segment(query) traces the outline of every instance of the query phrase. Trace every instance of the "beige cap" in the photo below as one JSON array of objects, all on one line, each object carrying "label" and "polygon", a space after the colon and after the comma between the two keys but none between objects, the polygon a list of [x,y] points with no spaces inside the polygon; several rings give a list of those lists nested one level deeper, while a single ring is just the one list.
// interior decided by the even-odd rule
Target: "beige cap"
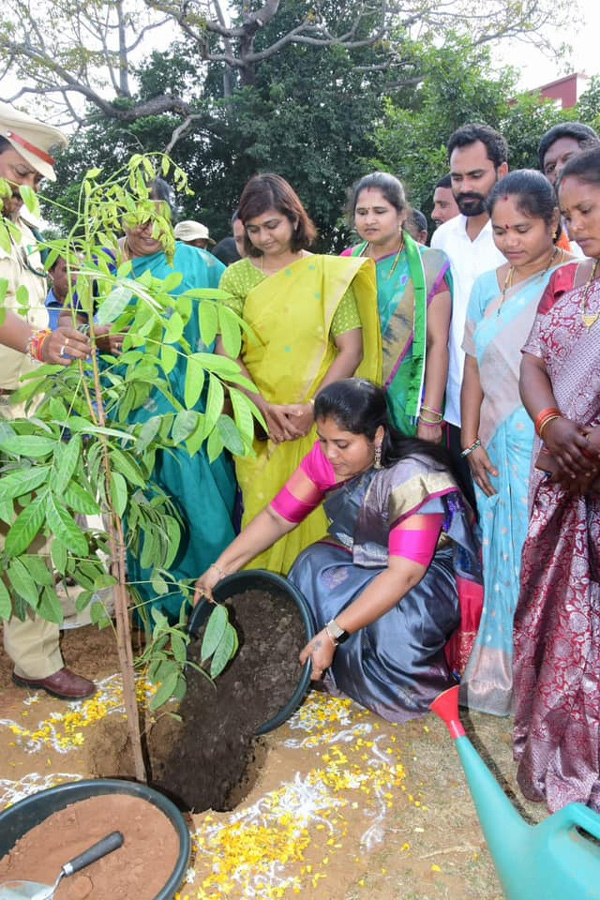
[{"label": "beige cap", "polygon": [[26,161],[32,167],[46,178],[55,181],[56,177],[54,171],[54,154],[67,146],[68,140],[57,128],[43,123],[26,114],[15,109],[7,103],[0,101],[0,136],[6,138],[12,146]]},{"label": "beige cap", "polygon": [[201,223],[191,220],[185,220],[176,224],[174,230],[175,239],[187,242],[202,239],[208,240],[210,243],[215,244],[215,241],[210,237],[208,228]]}]

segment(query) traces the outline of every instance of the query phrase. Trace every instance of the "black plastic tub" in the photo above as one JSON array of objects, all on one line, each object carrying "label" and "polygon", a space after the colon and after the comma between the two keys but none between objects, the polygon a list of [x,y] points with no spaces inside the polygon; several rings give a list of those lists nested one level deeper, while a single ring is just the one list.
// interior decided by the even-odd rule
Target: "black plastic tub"
[{"label": "black plastic tub", "polygon": [[[303,594],[284,577],[266,570],[258,569],[254,570],[245,570],[228,576],[219,582],[212,591],[216,601],[223,603],[232,596],[250,590],[258,590],[268,593],[285,594],[297,607],[301,616],[305,632],[306,644],[314,637],[314,624],[310,610]],[[304,667],[298,684],[293,694],[285,706],[272,718],[257,728],[256,734],[261,735],[271,731],[283,724],[296,710],[306,695],[310,683],[311,663],[309,659]],[[188,625],[188,632],[194,636],[198,633],[214,607],[208,600],[201,600],[193,610]]]},{"label": "black plastic tub", "polygon": [[154,789],[142,784],[115,779],[95,779],[66,783],[31,795],[0,813],[0,859],[7,854],[21,837],[55,813],[74,803],[94,797],[111,794],[126,794],[144,800],[158,808],[170,821],[178,835],[179,843],[179,857],[172,873],[164,887],[153,900],[173,900],[183,881],[189,862],[191,846],[190,834],[184,817],[172,801]]}]

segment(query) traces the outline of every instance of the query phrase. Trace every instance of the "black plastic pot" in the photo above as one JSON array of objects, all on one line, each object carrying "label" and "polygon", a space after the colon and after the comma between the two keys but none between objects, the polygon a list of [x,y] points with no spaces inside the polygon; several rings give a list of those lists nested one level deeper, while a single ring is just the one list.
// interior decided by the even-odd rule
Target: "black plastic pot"
[{"label": "black plastic pot", "polygon": [[[222,603],[232,596],[250,590],[258,590],[268,593],[284,594],[298,607],[304,627],[306,643],[314,636],[314,624],[310,610],[303,594],[284,577],[266,570],[257,569],[238,572],[225,578],[217,584],[213,591],[214,599]],[[280,726],[293,714],[303,700],[310,683],[311,664],[309,659],[305,665],[299,682],[292,696],[284,708],[272,718],[257,728],[256,735],[262,735]],[[214,608],[207,600],[201,600],[193,610],[188,625],[188,632],[194,636],[198,633]]]},{"label": "black plastic pot", "polygon": [[76,802],[108,794],[126,794],[147,801],[167,816],[177,833],[179,840],[179,857],[172,873],[164,887],[153,900],[172,900],[183,882],[189,861],[191,845],[190,834],[183,815],[171,801],[154,789],[142,784],[114,779],[95,779],[68,783],[38,792],[22,800],[0,813],[0,858],[7,854],[21,837],[55,813]]}]

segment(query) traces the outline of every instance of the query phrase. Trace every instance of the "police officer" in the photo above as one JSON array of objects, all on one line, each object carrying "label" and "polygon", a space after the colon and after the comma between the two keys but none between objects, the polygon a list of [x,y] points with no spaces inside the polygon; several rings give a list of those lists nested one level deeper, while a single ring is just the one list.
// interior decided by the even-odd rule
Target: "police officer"
[{"label": "police officer", "polygon": [[[67,145],[67,141],[60,131],[0,102],[0,176],[8,185],[8,191],[0,196],[3,215],[17,227],[18,235],[12,234],[10,252],[0,248],[0,280],[7,280],[7,289],[3,306],[8,311],[0,329],[0,416],[8,419],[26,415],[24,405],[11,405],[11,394],[18,388],[21,377],[42,361],[69,365],[74,358],[85,358],[89,353],[89,340],[72,328],[60,328],[52,333],[48,333],[48,315],[45,305],[47,287],[45,274],[35,235],[23,215],[19,186],[26,185],[37,191],[43,178],[55,180],[53,152]],[[14,664],[13,680],[18,686],[44,691],[61,699],[78,700],[91,696],[96,690],[94,683],[65,668],[60,649],[58,626],[31,614],[22,622],[14,615],[4,623],[4,647]],[[17,302],[17,292],[20,286],[27,288],[28,298],[26,310]],[[41,538],[31,546],[36,552],[48,552]],[[7,530],[2,522],[0,526],[0,543]]]}]

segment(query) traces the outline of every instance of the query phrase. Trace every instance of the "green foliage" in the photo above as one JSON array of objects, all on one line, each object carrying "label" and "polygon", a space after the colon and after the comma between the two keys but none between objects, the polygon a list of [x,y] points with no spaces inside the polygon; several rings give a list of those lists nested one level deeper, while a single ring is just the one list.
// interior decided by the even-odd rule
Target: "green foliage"
[{"label": "green foliage", "polygon": [[[239,455],[251,452],[255,418],[262,417],[238,386],[254,388],[234,361],[208,352],[218,333],[233,357],[240,351],[242,322],[218,301],[227,295],[215,290],[197,289],[177,293],[182,277],[176,271],[159,280],[148,271],[134,279],[130,261],[117,264],[122,222],[131,228],[151,222],[153,234],[160,238],[168,259],[175,247],[166,207],[149,199],[149,186],[159,173],[170,174],[179,190],[186,190],[186,176],[165,157],[152,158],[137,154],[120,170],[103,182],[99,168],[88,171],[81,185],[69,237],[48,241],[49,263],[59,254],[77,265],[77,307],[73,306],[73,288],[66,300],[75,326],[84,313],[93,349],[104,330],[125,333],[122,356],[116,357],[95,350],[89,359],[66,366],[42,365],[27,377],[13,399],[30,404],[30,417],[0,423],[0,518],[9,526],[1,553],[0,619],[14,614],[23,619],[31,610],[50,621],[61,622],[62,612],[53,572],[70,579],[82,589],[76,605],[83,609],[99,590],[125,581],[122,521],[126,516],[128,545],[150,572],[150,582],[158,595],[167,591],[167,572],[179,548],[181,527],[172,503],[152,480],[156,453],[182,447],[195,454],[205,441],[212,460],[226,447]],[[161,618],[154,617],[160,640],[159,667],[150,652],[152,678],[161,683],[157,698],[182,694],[182,636],[166,631]],[[226,628],[212,655],[211,673],[216,674],[235,644]],[[77,515],[100,514],[108,524],[110,541],[102,530],[81,527]],[[174,395],[168,375],[178,363],[184,383],[184,404]],[[188,345],[185,328],[195,318],[205,350]],[[232,416],[223,414],[225,392],[232,390]],[[162,656],[172,655],[181,668],[175,676]],[[93,621],[107,624],[102,606],[95,604]]]},{"label": "green foliage", "polygon": [[181,702],[186,692],[185,667],[192,667],[209,680],[215,679],[223,671],[238,649],[238,637],[235,628],[231,625],[226,607],[221,605],[215,605],[208,619],[201,646],[201,661],[199,666],[187,659],[187,650],[191,640],[187,630],[187,608],[183,605],[178,623],[172,626],[165,615],[157,609],[152,609],[153,628],[151,638],[138,662],[152,684],[158,687],[150,702],[150,710],[158,710],[173,698]]}]

